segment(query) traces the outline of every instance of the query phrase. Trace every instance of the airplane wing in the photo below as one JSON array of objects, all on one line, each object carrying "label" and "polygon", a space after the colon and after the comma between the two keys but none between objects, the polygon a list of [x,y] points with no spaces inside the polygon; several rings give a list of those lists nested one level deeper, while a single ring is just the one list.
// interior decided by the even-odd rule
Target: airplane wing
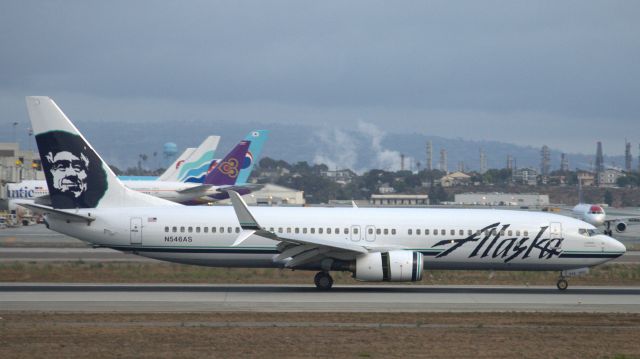
[{"label": "airplane wing", "polygon": [[237,192],[245,192],[249,193],[257,191],[261,189],[266,185],[263,184],[244,184],[240,185],[235,185],[221,186],[217,188],[217,191],[222,192],[234,191]]},{"label": "airplane wing", "polygon": [[198,185],[193,187],[189,187],[181,190],[176,191],[182,194],[194,194],[194,196],[201,197],[199,196],[204,196],[205,194],[213,185],[207,184],[201,184],[203,185]]},{"label": "airplane wing", "polygon": [[277,261],[291,257],[292,259],[284,265],[287,267],[296,267],[326,257],[331,253],[340,253],[353,255],[364,254],[377,251],[375,247],[367,247],[355,244],[331,241],[318,238],[309,239],[289,238],[279,236],[272,232],[268,231],[259,225],[239,193],[232,191],[228,191],[233,206],[241,226],[243,230],[235,241],[232,246],[237,246],[252,235],[255,235],[274,240],[279,241],[278,249],[281,253],[274,259]]}]

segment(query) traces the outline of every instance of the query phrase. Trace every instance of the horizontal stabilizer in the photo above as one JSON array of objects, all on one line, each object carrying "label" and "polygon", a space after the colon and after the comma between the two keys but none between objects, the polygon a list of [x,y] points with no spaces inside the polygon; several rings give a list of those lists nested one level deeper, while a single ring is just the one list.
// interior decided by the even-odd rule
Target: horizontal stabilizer
[{"label": "horizontal stabilizer", "polygon": [[55,209],[51,207],[35,204],[29,204],[25,203],[20,205],[25,207],[37,213],[42,214],[54,215],[55,216],[60,217],[65,220],[76,221],[85,221],[90,222],[95,221],[95,217],[68,212],[63,210]]}]

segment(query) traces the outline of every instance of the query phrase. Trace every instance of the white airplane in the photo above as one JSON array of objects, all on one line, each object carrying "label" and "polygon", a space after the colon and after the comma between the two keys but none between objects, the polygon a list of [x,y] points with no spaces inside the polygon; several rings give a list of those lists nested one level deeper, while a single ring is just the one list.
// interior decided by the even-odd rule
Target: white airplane
[{"label": "white airplane", "polygon": [[563,291],[568,285],[565,275],[570,271],[598,265],[625,254],[626,248],[617,240],[598,233],[592,225],[573,218],[549,213],[483,209],[350,208],[270,207],[249,208],[235,191],[229,191],[234,206],[204,207],[187,207],[129,189],[122,184],[53,101],[47,97],[27,97],[27,106],[41,157],[58,156],[80,167],[86,158],[86,177],[81,186],[68,187],[55,172],[56,164],[43,163],[52,202],[51,206],[35,204],[28,206],[45,212],[48,228],[100,246],[167,261],[205,266],[287,268],[319,271],[315,277],[316,287],[329,290],[333,283],[329,271],[350,271],[358,281],[421,281],[423,269],[463,269],[560,271],[557,287]]},{"label": "white airplane", "polygon": [[604,234],[611,236],[614,229],[618,234],[626,231],[629,222],[640,222],[640,217],[631,215],[627,216],[607,216],[605,210],[601,205],[584,203],[581,182],[578,183],[579,198],[579,203],[571,209],[571,214],[575,217],[593,225],[597,227],[604,226]]}]

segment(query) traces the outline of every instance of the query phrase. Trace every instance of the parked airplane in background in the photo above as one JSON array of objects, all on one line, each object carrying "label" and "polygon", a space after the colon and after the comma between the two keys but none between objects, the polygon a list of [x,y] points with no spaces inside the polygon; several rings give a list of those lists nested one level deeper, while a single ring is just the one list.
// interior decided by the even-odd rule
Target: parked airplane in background
[{"label": "parked airplane in background", "polygon": [[604,226],[604,234],[611,236],[614,228],[617,233],[621,233],[626,231],[629,222],[640,222],[640,217],[634,216],[607,216],[604,209],[601,205],[584,203],[581,183],[579,182],[578,186],[579,196],[579,204],[572,208],[571,212],[573,216],[597,227]]},{"label": "parked airplane in background", "polygon": [[[47,97],[27,97],[27,106],[50,192],[51,206],[33,204],[27,206],[45,212],[49,228],[101,247],[106,247],[167,261],[210,266],[237,267],[266,267],[316,270],[315,283],[318,288],[329,289],[333,283],[329,270],[350,271],[358,281],[420,281],[424,269],[552,270],[562,272],[556,286],[560,289],[567,289],[566,271],[597,265],[625,254],[625,247],[615,239],[598,233],[592,225],[576,219],[548,213],[485,209],[258,207],[250,209],[236,192],[230,191],[233,206],[186,207],[132,190],[123,185],[52,100]],[[67,171],[78,173],[81,180],[67,181],[64,176]]]},{"label": "parked airplane in background", "polygon": [[[244,160],[250,144],[248,141],[243,140],[221,161],[220,165],[210,169],[206,175],[203,183],[162,181],[156,180],[141,180],[121,181],[124,185],[134,190],[175,202],[186,204],[204,203],[204,200],[197,202],[201,197],[208,202],[215,201],[215,195],[221,193],[221,189],[232,189],[241,190],[249,193],[259,187],[255,185],[235,186],[236,180],[239,174],[241,164]],[[14,184],[7,184],[7,192],[10,210],[14,210],[17,205],[22,205],[26,203],[32,203],[38,196],[44,204],[48,200],[47,196],[49,193],[45,181],[32,180]]]}]

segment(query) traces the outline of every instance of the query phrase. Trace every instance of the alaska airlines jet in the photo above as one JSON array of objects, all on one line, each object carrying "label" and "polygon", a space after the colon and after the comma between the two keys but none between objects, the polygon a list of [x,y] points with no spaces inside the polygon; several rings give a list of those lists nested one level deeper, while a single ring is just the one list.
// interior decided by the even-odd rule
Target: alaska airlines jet
[{"label": "alaska airlines jet", "polygon": [[[230,191],[233,206],[188,207],[131,190],[122,184],[91,146],[49,97],[27,97],[27,106],[50,192],[51,206],[35,204],[29,206],[45,212],[48,228],[100,246],[167,261],[208,266],[285,268],[320,271],[315,276],[316,287],[329,290],[333,283],[329,271],[350,271],[358,281],[421,281],[423,269],[468,269],[560,271],[557,287],[562,290],[567,288],[566,271],[594,266],[623,255],[626,249],[620,242],[597,232],[593,226],[577,219],[549,213],[485,209],[348,208],[268,207],[249,208],[236,192]],[[70,173],[77,179],[66,179]]]}]

